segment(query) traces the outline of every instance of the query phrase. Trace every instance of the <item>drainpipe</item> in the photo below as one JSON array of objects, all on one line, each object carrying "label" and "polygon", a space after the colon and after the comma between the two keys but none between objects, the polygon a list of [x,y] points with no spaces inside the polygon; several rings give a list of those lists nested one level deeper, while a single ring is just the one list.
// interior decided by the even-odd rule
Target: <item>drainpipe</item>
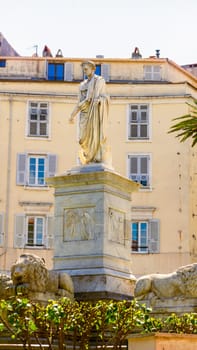
[{"label": "drainpipe", "polygon": [[12,134],[13,114],[13,98],[10,94],[9,101],[9,124],[8,137],[7,158],[7,181],[6,190],[5,211],[5,220],[4,241],[4,250],[2,254],[0,255],[4,255],[3,260],[3,269],[6,270],[6,263],[8,244],[9,221],[10,217],[10,195],[11,175],[11,159],[12,153],[11,155],[12,149]]}]

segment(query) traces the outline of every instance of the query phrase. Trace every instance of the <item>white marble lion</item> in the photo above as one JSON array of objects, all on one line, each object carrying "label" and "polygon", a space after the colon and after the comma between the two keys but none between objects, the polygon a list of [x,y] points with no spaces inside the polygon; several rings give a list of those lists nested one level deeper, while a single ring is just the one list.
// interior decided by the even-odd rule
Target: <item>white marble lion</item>
[{"label": "white marble lion", "polygon": [[140,277],[137,281],[134,291],[134,295],[138,300],[155,298],[160,299],[197,298],[197,263],[193,263],[179,268],[175,271],[171,273],[167,274],[151,274]]},{"label": "white marble lion", "polygon": [[61,272],[57,272],[52,270],[48,270],[43,259],[33,254],[22,254],[16,262],[11,268],[11,278],[13,282],[14,287],[16,291],[25,292],[28,294],[29,292],[38,293],[54,293],[54,295],[62,296],[66,296],[72,298],[74,294],[74,290],[73,283],[71,277],[67,273]]}]

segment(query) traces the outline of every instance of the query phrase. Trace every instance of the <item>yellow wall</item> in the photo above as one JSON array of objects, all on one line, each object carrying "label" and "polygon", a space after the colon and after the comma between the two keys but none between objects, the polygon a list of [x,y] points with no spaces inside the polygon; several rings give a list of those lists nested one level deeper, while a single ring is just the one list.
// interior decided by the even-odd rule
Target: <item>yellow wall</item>
[{"label": "yellow wall", "polygon": [[[151,189],[140,189],[138,193],[133,194],[131,207],[154,207],[152,218],[160,219],[160,254],[146,254],[132,253],[133,273],[137,276],[143,274],[155,272],[169,272],[180,266],[197,260],[196,230],[197,219],[196,204],[196,151],[190,147],[190,142],[182,143],[172,134],[167,133],[172,123],[172,119],[188,112],[187,101],[192,101],[189,95],[197,99],[196,86],[196,79],[186,73],[179,67],[165,60],[158,60],[157,64],[162,65],[162,76],[165,81],[171,81],[171,83],[142,83],[144,64],[154,64],[155,60],[102,60],[110,66],[110,79],[130,79],[130,83],[107,83],[107,91],[110,96],[109,135],[112,152],[112,160],[115,171],[125,176],[128,176],[127,161],[128,154],[139,153],[151,154]],[[16,185],[16,159],[17,153],[28,152],[54,153],[58,155],[58,164],[57,173],[61,174],[77,164],[78,143],[76,138],[77,132],[77,122],[74,126],[69,124],[68,119],[71,111],[76,103],[79,85],[79,80],[82,76],[80,64],[81,60],[70,59],[74,66],[73,72],[76,82],[35,81],[22,79],[10,79],[13,73],[36,74],[38,78],[43,77],[46,67],[46,59],[18,59],[11,59],[4,73],[8,75],[9,79],[2,79],[0,70],[0,161],[1,165],[0,180],[0,213],[6,213],[4,223],[6,238],[4,247],[0,248],[0,270],[8,270],[15,259],[24,251],[30,251],[45,258],[49,267],[53,264],[52,257],[54,252],[50,249],[13,249],[14,215],[23,212],[27,212],[34,209],[21,206],[20,202],[46,202],[53,203],[53,189],[49,188],[41,189],[32,189]],[[151,126],[150,131],[150,139],[143,141],[128,141],[127,133],[128,110],[131,103],[141,103],[149,105]],[[33,138],[26,137],[28,101],[42,102],[49,102],[50,130],[50,135],[47,139]],[[54,206],[47,207],[48,214],[53,215]],[[131,218],[135,217],[131,209]],[[133,83],[132,79],[140,81]],[[35,210],[39,213],[39,207]]]}]

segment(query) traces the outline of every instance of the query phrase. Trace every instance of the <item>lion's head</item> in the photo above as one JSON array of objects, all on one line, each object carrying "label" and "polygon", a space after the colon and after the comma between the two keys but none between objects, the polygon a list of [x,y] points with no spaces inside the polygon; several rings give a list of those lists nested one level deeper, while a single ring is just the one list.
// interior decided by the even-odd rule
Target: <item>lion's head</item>
[{"label": "lion's head", "polygon": [[197,296],[197,263],[192,263],[194,264],[191,264],[181,267],[177,270],[177,274],[181,277],[182,282],[185,286],[186,294],[187,296],[196,298]]},{"label": "lion's head", "polygon": [[28,287],[29,291],[36,292],[45,292],[46,290],[46,286],[48,278],[48,271],[45,265],[44,259],[32,254],[22,254],[16,262],[16,263],[12,265],[11,270],[11,277],[15,286],[23,285],[24,284],[28,285]]}]

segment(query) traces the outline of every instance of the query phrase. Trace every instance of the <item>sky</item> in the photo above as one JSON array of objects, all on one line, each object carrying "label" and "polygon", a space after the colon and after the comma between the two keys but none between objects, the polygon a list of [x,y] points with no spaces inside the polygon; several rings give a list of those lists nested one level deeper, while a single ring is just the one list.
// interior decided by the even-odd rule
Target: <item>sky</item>
[{"label": "sky", "polygon": [[180,65],[197,63],[197,21],[196,17],[197,11],[197,0],[5,0],[0,0],[0,31],[17,52],[22,56],[32,56],[37,49],[38,55],[42,57],[42,51],[45,45],[49,47],[54,57],[60,48],[64,57],[94,58],[98,55],[103,55],[107,58],[130,58],[136,46],[144,58],[155,55],[155,50],[160,49],[160,58],[168,58]]}]

